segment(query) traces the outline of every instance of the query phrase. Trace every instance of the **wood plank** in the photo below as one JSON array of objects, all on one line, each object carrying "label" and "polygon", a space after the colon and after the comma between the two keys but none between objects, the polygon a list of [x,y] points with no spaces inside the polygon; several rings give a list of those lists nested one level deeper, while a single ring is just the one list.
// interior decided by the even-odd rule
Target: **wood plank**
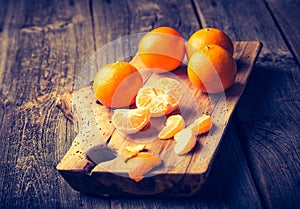
[{"label": "wood plank", "polygon": [[96,200],[92,198],[87,198],[75,192],[59,175],[55,169],[55,165],[68,149],[75,134],[72,126],[55,107],[56,95],[66,91],[72,88],[74,77],[85,61],[93,51],[93,41],[90,35],[92,30],[88,2],[56,1],[18,1],[16,7],[16,1],[7,1],[7,4],[1,4],[0,8],[7,8],[4,19],[1,35],[0,93],[1,97],[0,120],[1,155],[0,168],[0,208],[7,208],[58,208],[78,207],[89,208],[96,206],[103,208],[109,208],[109,203],[107,199]]},{"label": "wood plank", "polygon": [[8,3],[8,1],[6,0],[1,0],[0,3],[1,6],[0,11],[0,34],[4,29],[4,22],[6,18],[8,7],[7,9]]},{"label": "wood plank", "polygon": [[[191,5],[187,3],[181,3],[175,0],[167,2],[155,1],[150,2],[145,0],[140,1],[104,2],[93,1],[93,12],[95,32],[96,36],[95,37],[98,50],[103,44],[121,37],[127,35],[144,32],[144,33],[150,31],[150,30],[160,26],[169,26],[177,29],[182,34],[185,39],[198,27],[198,23],[195,21],[195,16],[193,15]],[[189,24],[184,23],[183,20],[189,22]],[[108,11],[114,11],[112,12],[106,12]]]},{"label": "wood plank", "polygon": [[[176,28],[180,31],[185,39],[194,31],[191,30],[195,23],[191,22],[189,25],[181,24],[183,17],[172,15],[178,12],[177,1],[171,2],[169,3],[156,1],[150,2],[144,0],[142,1],[126,1],[116,2],[110,1],[104,2],[94,1],[90,1],[90,9],[93,14],[92,17],[93,26],[94,30],[93,35],[95,42],[95,47],[96,52],[90,60],[96,64],[91,71],[82,73],[80,77],[84,80],[82,84],[78,84],[78,88],[85,86],[93,77],[98,68],[106,64],[122,60],[128,60],[136,53],[139,40],[145,32],[159,26],[168,26]],[[189,11],[184,7],[182,7],[182,12]],[[143,24],[140,23],[142,19]],[[99,57],[98,54],[102,54]]]},{"label": "wood plank", "polygon": [[236,40],[258,40],[262,42],[264,46],[248,85],[237,109],[237,120],[235,120],[235,124],[250,167],[265,208],[299,208],[299,204],[300,192],[298,188],[300,167],[299,150],[299,139],[299,121],[300,115],[298,102],[300,97],[298,93],[299,85],[299,68],[293,60],[293,56],[287,47],[285,42],[280,32],[275,24],[269,9],[259,1],[244,1],[227,3],[206,1],[194,1],[197,7],[202,9],[197,11],[201,17],[205,18],[206,26],[221,28]]},{"label": "wood plank", "polygon": [[[243,109],[238,109],[241,117],[236,120],[236,123],[240,124],[239,134],[243,140],[241,141],[249,159],[249,165],[254,172],[254,179],[258,182],[258,186],[265,200],[267,206],[271,208],[298,208],[299,204],[299,191],[298,187],[299,179],[299,140],[297,140],[299,136],[299,119],[300,115],[299,108],[297,104],[299,100],[299,94],[294,94],[295,89],[299,89],[299,75],[294,73],[296,71],[289,72],[283,72],[282,66],[273,67],[260,67],[256,70],[265,71],[259,75],[255,74],[254,78],[259,84],[257,88],[267,91],[255,95],[256,101],[259,101],[258,106],[247,110]],[[253,91],[258,91],[258,89],[248,90],[253,96]],[[246,115],[251,116],[247,119],[243,118]],[[253,111],[250,115],[247,111]],[[300,68],[294,68],[296,70]]]},{"label": "wood plank", "polygon": [[300,62],[300,46],[299,42],[300,36],[299,38],[300,30],[300,22],[298,21],[300,18],[300,12],[299,14],[300,6],[300,2],[291,0],[286,1],[272,0],[267,0],[266,2],[267,6],[279,29],[282,33],[284,39],[293,56],[294,56],[299,66]]},{"label": "wood plank", "polygon": [[[36,199],[36,193],[28,191],[31,189],[19,191],[17,197],[12,191],[15,184],[10,182],[12,178],[5,178],[5,184],[9,182],[8,186],[4,187],[0,186],[6,190],[3,192],[10,191],[6,194],[1,192],[1,206],[6,203],[6,206],[14,206],[19,207],[20,205],[24,206],[25,202],[29,202],[29,198],[33,202],[33,206],[41,207],[48,203],[53,203],[54,201],[53,207],[75,207],[77,206],[89,208],[94,207],[98,207],[97,206],[101,208],[106,207],[102,203],[102,199],[95,199],[81,195],[80,195],[69,188],[62,179],[57,176],[54,184],[50,175],[51,180],[44,180],[47,184],[45,185],[50,185],[50,191],[43,188],[42,192],[43,191],[48,191],[53,195],[48,196],[48,194],[44,196],[39,203],[35,203]],[[167,11],[160,11],[160,7],[153,7],[157,9],[155,10],[152,9],[146,10],[150,12],[145,15],[143,8],[139,11],[134,8],[135,14],[136,22],[132,22],[133,27],[136,27],[136,31],[139,32],[139,27],[143,27],[141,23],[137,23],[139,19],[139,13],[143,13],[144,14],[146,21],[143,22],[145,27],[150,27],[151,23],[150,23],[153,19],[154,24],[159,25],[162,21],[166,21],[166,22],[171,24],[175,24],[174,27],[179,28],[186,28],[182,31],[189,31],[189,33],[194,30],[193,26],[189,25],[195,25],[195,21],[189,21],[185,15],[180,16],[182,13],[186,14],[192,14],[188,3],[186,7],[180,7],[173,3],[169,6],[167,3],[163,2],[160,4],[167,4],[169,12]],[[51,120],[51,124],[57,128],[56,134],[55,136],[52,135],[46,136],[48,141],[49,147],[52,147],[50,150],[44,151],[50,154],[52,150],[56,150],[54,155],[56,160],[60,159],[60,157],[64,155],[69,146],[71,142],[71,138],[76,135],[73,131],[73,126],[66,122],[64,118],[62,118],[62,114],[59,114],[57,110],[57,113],[52,114],[58,114],[58,116]],[[80,19],[80,22],[77,18],[77,22],[72,26],[67,26],[67,31],[69,31],[66,36],[70,34],[73,28],[76,34],[81,34],[76,38],[81,41],[85,43],[78,44],[77,55],[73,54],[74,57],[79,56],[86,56],[82,54],[88,54],[85,58],[89,57],[89,51],[91,51],[91,46],[93,46],[93,42],[90,35],[90,29],[87,29],[90,21],[88,11],[86,11],[87,5],[86,7],[86,3],[83,7],[79,2],[70,1],[70,6],[75,5],[76,9],[75,8],[74,13],[79,13],[84,15]],[[13,129],[9,131],[6,130],[7,126],[6,125],[1,128],[1,141],[10,140],[16,137],[12,137],[12,133],[24,133],[18,130],[18,127],[22,128],[22,121],[19,121],[19,119],[24,119],[28,117],[26,116],[19,117],[15,116],[11,116],[10,120],[14,120],[18,121],[18,126]],[[230,203],[234,199],[240,199],[236,196],[243,196],[243,195],[247,196],[247,191],[240,192],[240,188],[241,187],[237,186],[238,190],[234,191],[236,194],[220,203],[221,202],[217,203],[215,200],[207,202],[207,205],[216,205],[226,207],[234,206]],[[9,30],[8,33],[10,38],[9,45],[12,50],[8,53],[11,58],[7,60],[14,60],[14,56],[20,43],[21,45],[24,42],[18,43],[11,41],[18,35],[12,33],[18,33],[18,30]],[[1,104],[2,108],[1,113],[3,117],[4,114],[8,115],[9,114],[14,115],[15,111],[13,108],[11,100],[4,100],[5,102]],[[7,156],[8,151],[11,153],[9,157],[14,153],[18,153],[18,150],[17,141],[13,147],[9,147],[7,141],[4,146],[0,148],[4,150],[5,156]],[[20,179],[14,169],[14,164],[13,164],[7,168],[7,171],[1,170],[1,177],[4,172],[6,176],[7,175],[15,174],[17,180],[13,182],[16,182]],[[61,93],[67,90],[69,90],[72,85],[73,79],[62,82],[65,87],[60,89],[61,86],[57,87],[58,92]],[[80,71],[80,67],[86,59],[77,59],[78,65],[75,63],[69,67],[72,69],[74,67],[76,72]],[[47,201],[43,199],[46,198],[55,197],[57,190],[56,191],[58,181],[60,186],[62,184],[63,189],[59,188],[59,198],[55,200],[52,199]],[[57,71],[61,70],[62,75],[64,73],[62,65],[56,66],[55,63],[51,63],[50,66],[51,69],[57,69]],[[162,18],[162,14],[167,14],[167,13],[171,16],[181,17],[176,21],[172,21],[171,18],[165,18],[167,17]],[[61,5],[57,3],[57,11],[60,8],[65,11],[60,13],[59,18],[64,17],[66,11],[65,7],[60,7]],[[216,194],[213,191],[211,194],[215,196],[217,200],[222,197],[224,193],[220,193]],[[55,141],[55,148],[53,148],[53,141],[58,134],[60,141],[58,145]],[[241,176],[236,177],[242,179],[246,178],[247,180],[249,177],[249,171],[244,173],[245,176],[239,177]],[[100,44],[97,46],[101,47],[103,43],[99,42],[100,36],[106,33],[104,29],[104,33],[100,34],[100,32],[97,37],[99,36],[98,43]],[[32,17],[41,16],[40,13],[36,14],[30,13],[29,19]],[[196,205],[199,204],[199,201],[195,200],[190,204]],[[37,128],[33,125],[24,129],[32,129]],[[111,36],[118,36],[118,30],[113,30],[116,32]],[[184,20],[188,22],[188,24],[182,24],[180,20]],[[46,3],[46,5],[41,7],[49,8],[47,7],[53,8],[49,3],[48,7]],[[28,11],[31,9],[32,5],[29,1]],[[34,19],[34,24],[39,25],[38,20]],[[9,85],[5,84],[4,89],[8,89]],[[56,52],[58,57],[61,55],[60,51]],[[17,125],[13,121],[9,126]],[[22,20],[19,21],[19,25],[25,19],[20,17]],[[33,117],[30,115],[32,121],[38,117]],[[24,142],[22,145],[23,147],[21,151],[25,150]],[[14,8],[14,13],[15,11],[17,15],[19,11]],[[8,64],[5,64],[6,67],[10,65],[10,61],[8,61]],[[27,139],[31,136],[22,135]],[[47,163],[54,162],[48,159]],[[144,204],[151,203],[145,200]],[[53,19],[58,18],[53,14]],[[30,109],[27,108],[26,112],[30,112]],[[230,149],[228,152],[230,154],[231,150],[229,146],[227,147]],[[139,207],[136,203],[133,207]],[[110,26],[104,27],[109,30]],[[50,78],[55,80],[56,76]],[[54,96],[51,98],[54,103]],[[158,206],[164,203],[157,203]],[[82,8],[85,12],[80,12]],[[51,17],[51,15],[47,15],[47,18]],[[224,161],[225,165],[229,161]],[[218,188],[218,184],[213,188]],[[186,13],[182,12],[177,11],[187,11]],[[70,73],[71,77],[73,76],[73,73]],[[30,148],[31,144],[26,146]],[[93,12],[97,13],[98,9]],[[48,178],[49,174],[47,174],[46,179]],[[122,24],[120,24],[121,28],[123,28]],[[32,41],[34,37],[30,37]],[[1,67],[1,71],[5,69]],[[219,176],[218,172],[215,176]],[[52,14],[52,11],[47,11]],[[124,15],[122,18],[127,19],[123,17],[128,15]],[[193,15],[189,15],[188,18],[189,18]],[[235,205],[236,208],[240,205]],[[17,72],[16,67],[14,71]],[[2,123],[3,119],[2,118],[1,124],[5,124]],[[30,175],[25,176],[24,179]],[[227,177],[224,181],[228,180]],[[111,11],[110,9],[105,11]],[[51,33],[49,30],[47,33]],[[18,77],[17,80],[21,80]],[[7,114],[6,111],[10,111]],[[58,122],[54,121],[58,119]],[[2,132],[3,129],[6,132]],[[23,152],[21,155],[25,155]],[[4,185],[3,181],[1,185]],[[253,197],[250,194],[249,197]],[[16,25],[11,24],[15,27]],[[147,15],[150,13],[152,15]],[[11,81],[10,79],[7,83]],[[31,87],[28,83],[27,85]],[[1,93],[3,92],[1,88]],[[46,111],[51,111],[50,109]],[[12,160],[7,162],[12,162]],[[35,197],[31,199],[30,197]],[[109,1],[106,3],[109,4]],[[53,109],[53,106],[50,107]],[[111,8],[113,8],[114,4]],[[20,94],[21,96],[24,94]],[[14,45],[18,44],[17,46]],[[168,203],[172,204],[171,202]],[[33,10],[36,11],[36,9]],[[56,9],[53,10],[56,11]],[[19,18],[19,16],[16,17]],[[111,21],[108,22],[111,23]],[[60,32],[63,33],[63,31]],[[7,119],[7,117],[4,118]],[[42,194],[39,195],[42,196]],[[1,97],[2,98],[2,93]]]},{"label": "wood plank", "polygon": [[[238,3],[233,1],[227,3],[204,0],[194,0],[195,10],[197,11],[197,15],[203,19],[206,19],[202,23],[203,27],[216,27],[226,32],[233,41],[260,41],[263,45],[259,60],[272,62],[282,59],[290,57],[290,53],[285,44],[280,33],[276,28],[276,25],[274,25],[273,20],[265,6],[265,5],[257,1],[255,6],[248,7],[252,4],[248,1]],[[249,23],[247,27],[243,26],[244,22]],[[263,19],[259,20],[261,14]],[[276,42],[276,47],[271,47],[275,44]],[[264,24],[267,22],[271,24]],[[237,19],[239,13],[239,18]],[[254,23],[256,24],[249,24]]]}]

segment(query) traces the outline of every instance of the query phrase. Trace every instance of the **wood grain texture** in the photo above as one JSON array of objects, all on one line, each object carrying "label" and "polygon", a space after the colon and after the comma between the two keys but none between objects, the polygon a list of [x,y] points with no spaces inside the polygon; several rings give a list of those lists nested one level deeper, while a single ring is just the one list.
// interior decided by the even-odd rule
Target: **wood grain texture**
[{"label": "wood grain texture", "polygon": [[[46,35],[46,41],[50,46],[37,54],[44,55],[42,68],[51,69],[45,73],[46,80],[43,85],[47,87],[47,91],[52,92],[52,87],[57,91],[54,95],[50,95],[50,99],[53,103],[56,95],[69,89],[72,87],[75,76],[80,70],[80,68],[93,50],[93,41],[91,37],[91,20],[89,14],[90,9],[86,3],[81,3],[69,1],[70,7],[64,3],[51,2],[47,3],[43,2],[32,8],[33,3],[27,2],[26,11],[21,10],[25,7],[22,3],[18,8],[22,11],[14,10],[14,5],[10,4],[8,14],[7,26],[12,28],[7,29],[5,38],[8,42],[7,46],[11,46],[10,51],[5,51],[11,58],[6,59],[6,65],[0,70],[10,69],[10,64],[14,63],[16,51],[18,51],[18,59],[23,57],[22,53],[30,43],[28,40],[25,44],[16,42],[21,34],[20,38],[22,41],[22,33],[30,34],[30,40],[43,40],[43,36],[36,37],[34,33]],[[66,183],[57,177],[52,175],[47,164],[39,169],[40,173],[47,173],[44,178],[50,186],[48,190],[43,190],[47,195],[41,196],[38,189],[33,191],[23,190],[18,190],[19,196],[15,195],[16,182],[20,182],[17,173],[23,173],[14,170],[14,164],[9,168],[5,167],[4,173],[6,186],[4,192],[1,197],[1,206],[16,207],[27,205],[30,207],[41,207],[47,205],[50,207],[84,207],[89,208],[98,206],[105,209],[109,203],[107,199],[95,199],[74,193],[72,189],[66,185]],[[70,140],[74,134],[73,128],[62,116],[59,112],[48,105],[41,96],[40,104],[43,104],[46,112],[52,112],[53,116],[48,114],[48,122],[43,124],[46,127],[54,127],[46,132],[43,128],[39,129],[45,134],[39,140],[48,141],[48,145],[42,145],[47,156],[41,158],[42,162],[44,158],[49,163],[57,161],[64,155],[71,142]],[[148,14],[145,14],[143,9],[136,13],[136,20],[142,14],[146,16],[146,20],[143,24],[147,25],[150,20],[154,21],[155,27],[159,25],[161,21],[166,21],[166,24],[174,24],[180,28],[182,33],[190,33],[194,30],[192,26],[195,22],[187,24],[181,24],[181,19],[188,20],[195,18],[191,15],[186,16],[191,11],[188,5],[183,7],[174,2],[170,5],[164,2],[163,3],[157,2],[156,11],[161,11],[158,15],[155,11],[152,17],[154,17],[147,20]],[[14,125],[16,120],[20,124],[11,131],[18,133],[18,127],[23,128],[22,119],[30,119],[34,124],[29,127],[24,126],[23,132],[29,129],[40,128],[41,124],[35,120],[40,118],[39,114],[36,116],[32,115],[28,116],[10,118],[11,125],[2,126],[2,131]],[[35,77],[40,78],[40,74],[36,74],[21,80],[26,82],[18,89],[19,95],[26,95],[20,91],[27,88],[26,96],[31,91],[35,92],[36,88],[28,88],[36,84],[29,84]],[[6,154],[9,153],[13,154],[18,152],[19,143],[21,139],[16,138],[15,147],[1,147],[5,151],[5,159],[17,159],[18,155],[15,154],[15,158]],[[13,113],[15,108],[11,107],[10,112],[6,112],[13,103],[8,100],[4,100],[2,115],[8,115]],[[22,143],[22,150],[26,149],[32,151],[26,155],[32,155],[38,148],[29,144]],[[27,112],[31,111],[31,97],[22,96],[30,102],[26,103]],[[94,37],[99,39],[105,37],[107,28]],[[161,13],[167,14],[165,10],[170,10],[168,18],[161,18]],[[30,178],[26,177],[32,172],[28,172],[24,178],[23,183],[30,182]],[[7,83],[2,86],[7,92],[10,86],[7,79]],[[7,141],[11,138],[4,136],[9,132],[1,132]],[[178,21],[174,22],[174,14],[179,15]],[[60,18],[69,20],[71,24],[65,23]],[[39,45],[34,49],[29,48],[29,53],[38,49]],[[242,178],[249,178],[249,173],[246,172]],[[35,13],[38,8],[42,8],[46,10]],[[13,11],[20,15],[16,17],[12,17]],[[20,70],[29,66],[18,65]],[[34,134],[30,133],[26,137],[31,139]],[[116,37],[123,32],[113,32]],[[56,158],[53,160],[49,160],[53,153]],[[100,10],[93,10],[96,14],[101,14]],[[34,67],[37,61],[28,63]],[[24,17],[21,15],[28,16],[23,26]],[[49,50],[52,52],[50,57],[46,56]],[[59,142],[53,140],[59,135]],[[70,19],[69,14],[73,14],[75,17]],[[108,21],[114,23],[114,17]],[[55,135],[48,135],[45,133],[55,133]],[[18,72],[15,66],[13,73]],[[52,151],[47,151],[47,147],[50,147]],[[32,178],[33,186],[36,178]],[[104,42],[98,42],[101,47]],[[57,185],[63,185],[56,190]],[[79,43],[74,46],[71,42]],[[181,9],[187,13],[180,13]],[[139,26],[134,24],[138,31]],[[40,186],[45,184],[42,180]],[[11,178],[16,178],[12,183]],[[45,14],[51,14],[44,18]],[[31,196],[36,198],[32,201]],[[21,79],[16,78],[15,82]],[[35,164],[40,165],[41,161]],[[222,193],[215,196],[222,196]],[[121,23],[120,28],[124,28]],[[52,38],[48,40],[48,35]],[[49,98],[47,93],[45,98]],[[44,156],[43,151],[40,156]],[[49,81],[53,82],[46,85]],[[138,207],[137,204],[132,207]],[[136,10],[134,6],[132,10]],[[68,68],[64,68],[67,64]],[[237,191],[236,194],[241,195]],[[217,205],[222,205],[222,202]],[[163,4],[166,6],[159,6]],[[8,73],[11,71],[4,71]]]},{"label": "wood grain texture", "polygon": [[300,19],[300,15],[299,11],[300,3],[299,1],[295,1],[289,0],[290,1],[271,0],[267,0],[266,3],[269,10],[274,20],[281,32],[283,37],[287,44],[287,46],[290,50],[291,52],[294,56],[299,66],[300,62],[300,51],[299,38],[300,40],[299,33],[300,23],[298,20]]},{"label": "wood grain texture", "polygon": [[74,4],[64,1],[9,1],[0,8],[6,8],[3,24],[3,30],[0,34],[1,78],[0,94],[1,98],[0,123],[1,153],[0,208],[56,208],[79,207],[90,208],[93,203],[97,205],[101,204],[102,208],[109,208],[109,202],[104,199],[96,202],[92,200],[87,201],[67,185],[55,170],[55,164],[63,156],[70,145],[74,136],[73,127],[55,107],[56,95],[72,88],[74,77],[81,67],[84,61],[94,50],[88,46],[93,42],[89,34],[92,29],[89,13],[89,5],[83,2],[78,2]]},{"label": "wood grain texture", "polygon": [[[297,51],[297,47],[291,48],[298,43],[290,40],[297,38],[297,18],[293,18],[293,11],[299,11],[297,1],[291,1],[288,5],[272,1],[233,1],[229,2],[215,1],[185,1],[127,1],[122,2],[114,0],[102,1],[14,1],[0,0],[0,157],[0,208],[146,208],[260,208],[256,187],[265,208],[299,208],[299,148],[297,141],[299,137],[299,91],[299,68],[294,61]],[[263,42],[264,48],[235,114],[235,124],[238,135],[238,139],[233,128],[229,128],[220,148],[210,175],[201,194],[195,198],[186,200],[135,199],[119,198],[94,198],[74,191],[55,170],[56,163],[65,155],[75,136],[74,127],[54,105],[56,96],[71,89],[83,65],[95,50],[99,50],[105,43],[127,34],[142,32],[161,25],[169,25],[179,30],[187,38],[194,31],[199,28],[199,24],[223,28],[235,40],[259,40]],[[244,154],[239,146],[241,141]],[[254,176],[255,186],[250,174]],[[288,50],[292,49],[294,56]],[[245,162],[245,156],[249,167]]]},{"label": "wood grain texture", "polygon": [[[269,7],[263,4],[259,1],[243,1],[226,3],[213,1],[195,1],[195,4],[202,10],[199,10],[200,16],[204,18],[206,26],[218,27],[224,30],[232,37],[236,40],[260,40],[264,46],[253,73],[249,81],[249,85],[245,92],[237,109],[237,116],[235,122],[242,145],[264,205],[266,208],[298,208],[300,195],[299,186],[299,160],[299,120],[300,116],[299,107],[299,68],[293,60],[293,57],[287,46],[281,33],[291,41],[297,32],[292,32],[296,27],[289,30],[285,29],[291,25],[292,21],[288,24],[280,23],[279,19],[283,20],[286,16],[278,17],[281,14],[286,14],[287,18],[292,18],[293,11],[299,10],[294,2],[294,9],[288,9],[291,5],[286,2],[278,3],[276,7],[276,1],[267,1]],[[274,17],[279,18],[278,22],[284,30],[280,31],[274,21]],[[287,15],[290,11],[292,15]]]}]

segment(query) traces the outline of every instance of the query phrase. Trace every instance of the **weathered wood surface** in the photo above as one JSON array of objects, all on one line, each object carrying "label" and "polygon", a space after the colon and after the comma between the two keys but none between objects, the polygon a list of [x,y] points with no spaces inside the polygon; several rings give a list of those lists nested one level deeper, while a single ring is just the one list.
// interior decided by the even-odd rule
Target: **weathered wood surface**
[{"label": "weathered wood surface", "polygon": [[300,5],[300,1],[296,1],[290,0],[286,1],[274,0],[267,0],[266,2],[268,10],[270,10],[274,21],[282,35],[283,39],[291,53],[294,57],[299,65],[300,61],[300,45],[299,43],[300,37],[299,33],[300,23],[298,20],[300,19],[300,14],[299,9]]},{"label": "weathered wood surface", "polygon": [[104,208],[110,208],[108,199],[98,200],[87,198],[75,192],[65,182],[55,170],[58,159],[65,154],[74,136],[73,126],[65,119],[55,107],[56,95],[66,91],[72,87],[76,74],[95,49],[89,47],[93,45],[92,32],[92,24],[90,19],[89,3],[81,1],[75,4],[67,1],[6,1],[1,4],[0,8],[8,8],[0,21],[3,29],[0,34],[0,67],[0,95],[1,99],[0,122],[1,153],[0,170],[0,208],[77,208],[81,206],[85,208],[97,207]]},{"label": "weathered wood surface", "polygon": [[[261,40],[264,46],[256,68],[246,90],[237,112],[237,119],[235,124],[250,167],[256,184],[259,189],[263,204],[266,208],[298,208],[300,204],[299,200],[300,196],[299,183],[300,172],[299,139],[300,130],[299,125],[300,111],[299,106],[299,67],[293,60],[293,55],[289,50],[285,40],[286,37],[291,44],[293,42],[299,28],[293,21],[287,23],[278,21],[280,28],[292,27],[288,30],[282,30],[278,28],[274,17],[281,18],[286,18],[277,15],[285,13],[287,19],[294,18],[294,9],[299,12],[299,3],[297,8],[297,3],[292,4],[296,7],[292,10],[288,8],[292,5],[287,2],[277,1],[268,1],[270,8],[258,1],[243,1],[228,4],[208,1],[200,1],[196,4],[202,8],[201,14],[205,20],[206,25],[225,28],[228,33],[237,40],[247,40],[256,39]],[[278,9],[273,13],[271,7],[275,7]],[[229,14],[227,18],[224,18],[223,14]],[[221,11],[217,13],[212,11],[214,10]]]},{"label": "weathered wood surface", "polygon": [[[299,97],[299,67],[293,60],[299,58],[297,51],[299,28],[293,11],[299,11],[298,1],[291,1],[294,6],[277,1],[233,1],[229,2],[217,1],[113,1],[14,1],[0,0],[0,130],[0,176],[0,208],[168,208],[258,208],[262,206],[269,208],[299,208]],[[184,200],[134,199],[115,198],[111,199],[90,197],[76,192],[63,180],[55,170],[55,166],[68,150],[75,136],[74,128],[55,107],[56,96],[72,88],[75,78],[84,63],[93,52],[109,41],[128,34],[145,31],[161,25],[169,25],[179,30],[186,38],[201,25],[215,26],[224,30],[235,40],[259,40],[263,42],[264,48],[235,114],[236,122],[229,127],[202,193],[196,198]]]}]

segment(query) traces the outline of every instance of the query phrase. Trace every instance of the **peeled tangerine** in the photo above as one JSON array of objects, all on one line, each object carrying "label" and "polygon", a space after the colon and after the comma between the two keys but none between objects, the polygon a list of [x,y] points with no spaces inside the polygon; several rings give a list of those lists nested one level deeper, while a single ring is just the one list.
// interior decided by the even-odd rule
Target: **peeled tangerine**
[{"label": "peeled tangerine", "polygon": [[170,113],[176,109],[183,96],[183,91],[180,84],[177,80],[170,78],[161,78],[151,85],[145,86],[142,88],[140,88],[136,97],[136,104],[137,108],[150,108],[151,117],[160,117]]},{"label": "peeled tangerine", "polygon": [[175,153],[179,155],[183,155],[189,152],[195,147],[196,143],[196,137],[191,128],[187,128],[185,129],[184,129],[177,134],[175,147],[174,148]]}]

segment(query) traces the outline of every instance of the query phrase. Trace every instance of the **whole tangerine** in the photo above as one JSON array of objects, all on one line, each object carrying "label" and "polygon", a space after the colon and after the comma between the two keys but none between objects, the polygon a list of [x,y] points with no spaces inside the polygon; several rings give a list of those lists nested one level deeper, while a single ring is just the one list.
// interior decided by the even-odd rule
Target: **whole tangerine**
[{"label": "whole tangerine", "polygon": [[146,67],[155,72],[161,73],[171,71],[177,68],[181,64],[185,54],[185,43],[183,38],[179,32],[174,29],[170,27],[159,27],[145,34],[140,41],[138,47],[138,54],[141,60]]},{"label": "whole tangerine", "polygon": [[216,28],[204,28],[199,30],[192,34],[188,40],[187,45],[187,57],[190,58],[193,54],[196,51],[206,46],[207,45],[218,45],[222,47],[228,51],[231,56],[233,55],[234,49],[233,44],[231,40],[227,34],[221,30]]},{"label": "whole tangerine", "polygon": [[217,93],[225,90],[232,86],[236,78],[237,70],[235,62],[232,56],[223,48],[217,45],[207,45],[201,50],[195,52],[191,57],[188,63],[188,75],[189,79],[193,85],[200,89],[200,91],[207,93]]},{"label": "whole tangerine", "polygon": [[113,108],[127,107],[135,102],[135,97],[138,91],[143,85],[143,80],[141,75],[137,69],[134,66],[127,62],[118,62],[114,63],[108,64],[99,69],[94,79],[93,87],[95,95],[98,101],[104,105],[108,107]]}]

